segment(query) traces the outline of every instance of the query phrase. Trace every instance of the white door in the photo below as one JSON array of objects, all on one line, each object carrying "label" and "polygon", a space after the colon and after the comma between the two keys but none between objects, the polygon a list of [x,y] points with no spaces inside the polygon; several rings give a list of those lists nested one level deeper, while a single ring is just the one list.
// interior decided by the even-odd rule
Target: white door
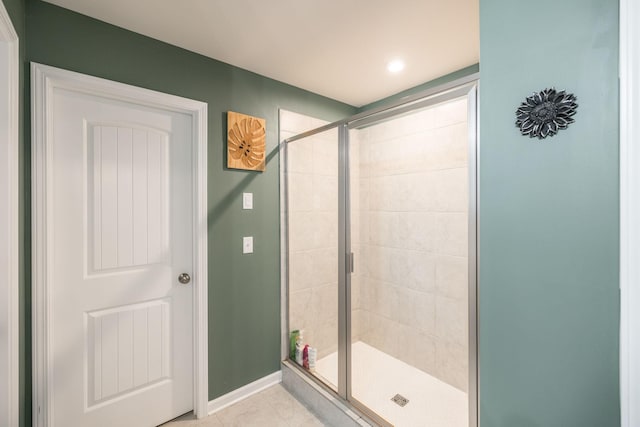
[{"label": "white door", "polygon": [[50,322],[49,326],[50,364],[50,418],[55,426],[65,427],[130,426],[153,426],[193,409],[192,330],[192,284],[178,281],[180,273],[193,274],[192,149],[192,121],[187,115],[58,88],[53,92],[53,131],[49,165],[51,223],[49,286]]}]

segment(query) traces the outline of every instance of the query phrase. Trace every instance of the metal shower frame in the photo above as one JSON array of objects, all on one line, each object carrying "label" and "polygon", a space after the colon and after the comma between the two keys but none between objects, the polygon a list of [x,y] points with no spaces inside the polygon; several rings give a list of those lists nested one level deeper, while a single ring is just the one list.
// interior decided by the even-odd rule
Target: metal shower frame
[{"label": "metal shower frame", "polygon": [[479,191],[478,182],[479,163],[478,159],[479,141],[478,100],[479,73],[474,74],[428,89],[393,102],[291,137],[282,141],[280,148],[284,165],[283,184],[285,237],[286,271],[284,312],[282,326],[282,359],[288,360],[289,308],[289,260],[288,193],[287,148],[288,144],[334,129],[338,130],[339,173],[338,178],[338,225],[339,229],[338,248],[339,295],[338,302],[338,377],[337,392],[304,369],[299,370],[329,392],[335,395],[361,414],[382,426],[391,425],[371,409],[353,397],[351,387],[351,276],[354,260],[351,249],[349,159],[349,131],[416,110],[458,98],[466,97],[468,101],[468,160],[469,192],[468,245],[469,357],[469,427],[478,427],[479,374],[478,369],[478,306],[477,302],[478,218]]}]

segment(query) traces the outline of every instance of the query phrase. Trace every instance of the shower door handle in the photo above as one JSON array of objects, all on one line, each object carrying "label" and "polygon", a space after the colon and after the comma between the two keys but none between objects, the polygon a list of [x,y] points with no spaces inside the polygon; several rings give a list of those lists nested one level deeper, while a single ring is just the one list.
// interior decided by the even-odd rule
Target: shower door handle
[{"label": "shower door handle", "polygon": [[349,252],[351,253],[347,254],[347,267],[348,273],[353,273],[355,270],[355,257],[353,252]]}]

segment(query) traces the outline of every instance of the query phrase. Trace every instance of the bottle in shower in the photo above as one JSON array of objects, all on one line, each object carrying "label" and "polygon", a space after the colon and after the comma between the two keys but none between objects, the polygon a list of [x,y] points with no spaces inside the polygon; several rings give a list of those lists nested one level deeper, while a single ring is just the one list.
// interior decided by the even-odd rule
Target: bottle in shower
[{"label": "bottle in shower", "polygon": [[296,363],[298,363],[301,367],[303,363],[303,349],[304,351],[303,340],[302,331],[301,331],[296,340],[295,359]]},{"label": "bottle in shower", "polygon": [[289,359],[294,360],[295,360],[297,339],[300,334],[300,330],[292,330],[290,334],[290,338]]},{"label": "bottle in shower", "polygon": [[316,366],[317,354],[317,348],[315,348],[309,347],[308,352],[308,368],[311,372],[315,371]]}]

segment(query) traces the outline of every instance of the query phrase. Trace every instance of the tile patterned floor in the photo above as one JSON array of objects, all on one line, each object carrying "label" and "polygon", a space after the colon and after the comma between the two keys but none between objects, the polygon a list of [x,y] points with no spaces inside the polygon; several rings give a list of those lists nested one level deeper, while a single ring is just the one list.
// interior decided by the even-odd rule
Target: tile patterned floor
[{"label": "tile patterned floor", "polygon": [[326,426],[319,420],[301,403],[285,390],[282,385],[278,384],[203,419],[194,419],[193,414],[188,414],[162,425],[162,427],[321,427]]}]

